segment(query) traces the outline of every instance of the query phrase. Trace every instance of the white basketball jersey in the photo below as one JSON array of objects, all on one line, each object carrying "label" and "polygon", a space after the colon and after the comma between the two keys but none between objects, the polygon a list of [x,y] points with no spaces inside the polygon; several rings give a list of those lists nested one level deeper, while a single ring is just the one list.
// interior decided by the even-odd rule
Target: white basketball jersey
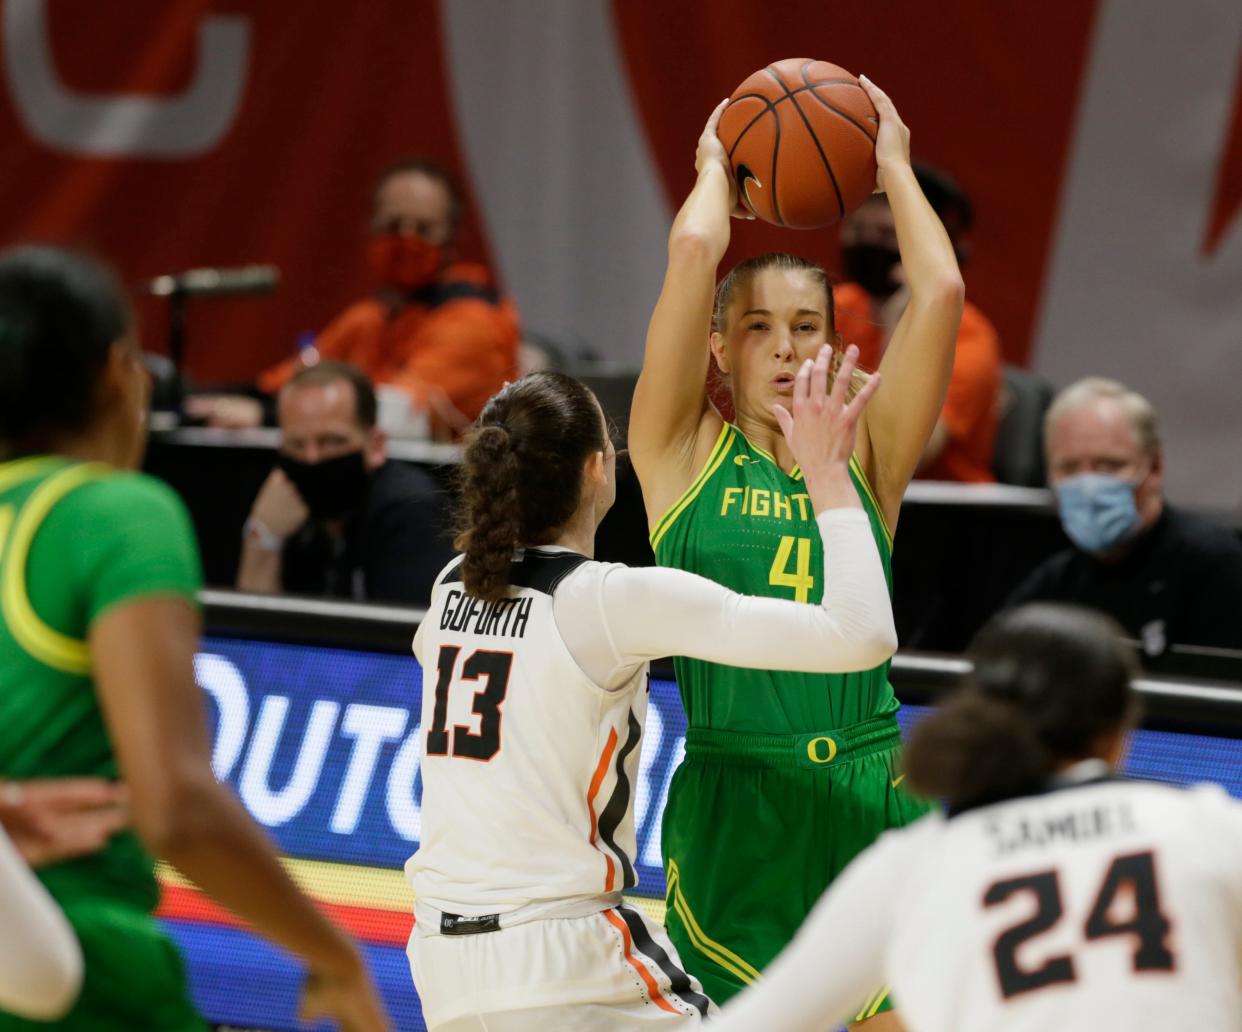
[{"label": "white basketball jersey", "polygon": [[443,911],[470,916],[523,912],[522,917],[547,916],[596,899],[614,899],[635,883],[633,801],[649,689],[645,665],[618,691],[603,690],[579,669],[559,634],[553,615],[553,595],[563,578],[600,576],[608,567],[571,552],[527,549],[513,562],[509,597],[493,605],[465,595],[459,559],[438,580],[414,646],[423,671],[422,716],[422,833],[420,847],[405,867],[417,899]]},{"label": "white basketball jersey", "polygon": [[1034,1032],[1091,1030],[1242,1029],[1242,808],[1215,787],[1189,790],[1109,778],[968,812],[947,820],[932,817],[883,841],[897,879],[885,966],[899,1007],[909,1015],[909,1027],[920,1032]]}]

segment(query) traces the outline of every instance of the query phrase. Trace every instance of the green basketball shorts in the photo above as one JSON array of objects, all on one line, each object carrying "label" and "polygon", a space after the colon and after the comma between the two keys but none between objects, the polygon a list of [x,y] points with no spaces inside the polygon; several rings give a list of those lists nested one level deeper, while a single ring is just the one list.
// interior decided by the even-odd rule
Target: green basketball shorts
[{"label": "green basketball shorts", "polygon": [[[837,730],[798,735],[767,735],[689,728],[685,759],[674,775],[663,820],[662,838],[668,884],[667,930],[687,969],[700,979],[708,995],[720,1005],[753,981],[790,940],[826,888],[851,860],[887,829],[905,825],[926,814],[931,807],[904,790],[896,765],[900,754],[900,734],[895,720],[889,715]],[[890,1007],[886,988],[860,985],[858,1021]]]}]

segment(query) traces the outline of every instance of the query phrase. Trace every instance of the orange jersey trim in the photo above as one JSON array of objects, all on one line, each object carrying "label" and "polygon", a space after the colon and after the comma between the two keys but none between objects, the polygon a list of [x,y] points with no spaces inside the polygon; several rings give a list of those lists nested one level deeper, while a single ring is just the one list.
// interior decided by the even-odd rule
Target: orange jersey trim
[{"label": "orange jersey trim", "polygon": [[[597,816],[594,809],[594,802],[603,781],[616,746],[618,737],[616,729],[611,730],[588,790],[587,803],[590,816],[590,844],[596,848],[597,824]],[[612,892],[615,880],[615,869],[612,857],[600,850],[606,861],[606,872],[605,892]]]},{"label": "orange jersey trim", "polygon": [[604,918],[620,932],[623,942],[625,960],[636,970],[647,987],[651,1000],[661,1009],[680,1016],[682,1012],[666,1000],[660,992],[658,985],[648,969],[632,955],[632,938],[626,923],[611,910],[602,911]]}]

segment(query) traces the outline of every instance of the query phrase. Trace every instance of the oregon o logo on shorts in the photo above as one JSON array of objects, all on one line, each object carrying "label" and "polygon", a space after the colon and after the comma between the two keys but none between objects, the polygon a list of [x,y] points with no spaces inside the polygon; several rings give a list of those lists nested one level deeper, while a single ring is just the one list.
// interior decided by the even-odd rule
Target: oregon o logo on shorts
[{"label": "oregon o logo on shorts", "polygon": [[[807,744],[807,754],[812,763],[825,764],[832,762],[836,757],[838,750],[837,744],[833,738],[828,736],[820,736],[810,740]],[[819,743],[826,743],[826,756],[824,750]]]}]

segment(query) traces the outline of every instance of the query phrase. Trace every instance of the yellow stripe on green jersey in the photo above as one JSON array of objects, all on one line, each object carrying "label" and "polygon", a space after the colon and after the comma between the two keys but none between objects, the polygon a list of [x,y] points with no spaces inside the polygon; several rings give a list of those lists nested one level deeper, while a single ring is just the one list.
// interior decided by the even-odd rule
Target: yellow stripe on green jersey
[{"label": "yellow stripe on green jersey", "polygon": [[657,547],[660,540],[685,509],[690,505],[704,485],[720,465],[727,451],[734,429],[730,424],[725,423],[702,470],[683,495],[669,509],[657,523],[650,536],[653,548]]},{"label": "yellow stripe on green jersey", "polygon": [[91,657],[86,641],[63,634],[49,626],[37,615],[28,595],[26,570],[31,544],[42,523],[54,506],[68,494],[88,481],[107,475],[108,467],[96,463],[70,466],[48,477],[31,494],[13,524],[8,547],[3,549],[4,567],[0,582],[0,610],[14,640],[33,657],[48,666],[68,674],[87,675],[91,670]]}]

